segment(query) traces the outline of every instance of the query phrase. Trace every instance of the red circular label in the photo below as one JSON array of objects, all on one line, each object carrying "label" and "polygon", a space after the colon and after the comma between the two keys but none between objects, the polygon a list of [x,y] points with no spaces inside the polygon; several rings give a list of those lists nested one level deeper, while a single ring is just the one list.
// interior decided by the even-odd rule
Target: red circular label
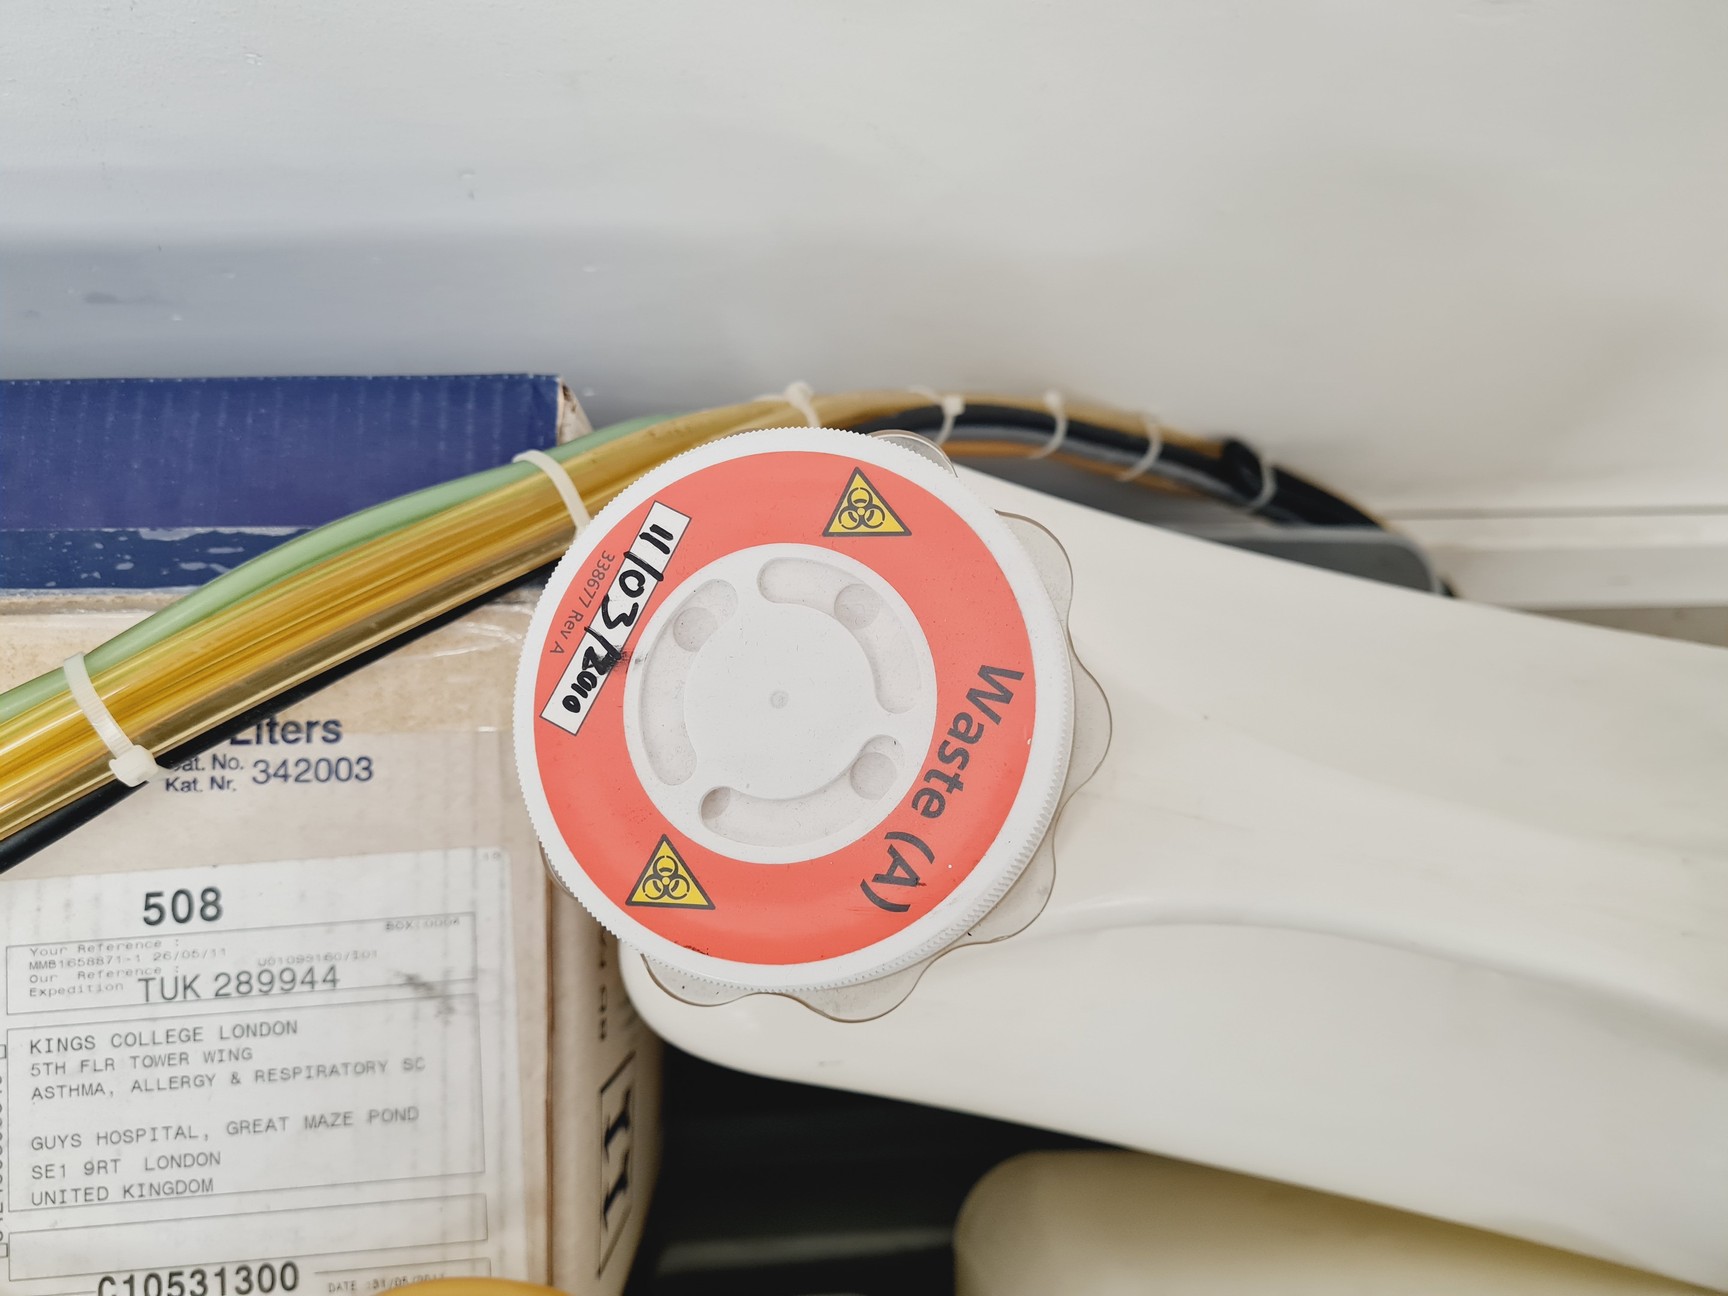
[{"label": "red circular label", "polygon": [[[771,451],[703,466],[658,490],[599,537],[558,595],[560,605],[539,651],[535,676],[533,760],[559,833],[587,877],[622,910],[664,939],[713,958],[760,964],[796,964],[832,958],[868,947],[930,914],[972,871],[999,834],[1026,774],[1034,723],[1035,681],[1029,636],[1007,577],[985,543],[953,508],[916,481],[868,461],[818,451]],[[871,569],[904,598],[926,638],[936,670],[935,724],[912,784],[861,837],[824,855],[788,865],[735,859],[684,836],[661,814],[636,776],[624,729],[625,678],[645,626],[683,582],[718,558],[755,546],[781,542],[830,549]]]}]

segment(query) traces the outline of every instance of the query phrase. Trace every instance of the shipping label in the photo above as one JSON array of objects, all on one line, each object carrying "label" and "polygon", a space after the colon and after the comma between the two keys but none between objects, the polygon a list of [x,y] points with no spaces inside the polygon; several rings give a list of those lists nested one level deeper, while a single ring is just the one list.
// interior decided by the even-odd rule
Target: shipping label
[{"label": "shipping label", "polygon": [[271,1296],[274,1292],[374,1293],[412,1274],[513,1272],[522,1262],[523,1216],[516,1022],[509,937],[507,860],[499,849],[452,850],[0,882],[0,1292],[32,1296]]}]

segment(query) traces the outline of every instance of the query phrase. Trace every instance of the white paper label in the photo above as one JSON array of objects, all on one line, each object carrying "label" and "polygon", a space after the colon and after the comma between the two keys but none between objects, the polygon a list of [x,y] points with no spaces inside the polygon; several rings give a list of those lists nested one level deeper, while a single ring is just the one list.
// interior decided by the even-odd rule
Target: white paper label
[{"label": "white paper label", "polygon": [[242,1296],[250,1292],[372,1293],[412,1275],[512,1273],[522,1262],[522,1174],[515,1001],[509,977],[508,880],[502,851],[462,849],[411,854],[0,882],[5,991],[0,1000],[0,1291],[36,1296]]},{"label": "white paper label", "polygon": [[[550,653],[570,652],[571,659],[540,713],[541,718],[574,735],[579,732],[612,670],[622,658],[639,626],[640,616],[664,575],[665,568],[690,523],[689,517],[656,501],[646,516],[643,528],[620,560],[608,554],[597,555],[585,589],[576,595],[575,608],[553,634]],[[598,607],[576,634],[577,618],[598,599]]]}]

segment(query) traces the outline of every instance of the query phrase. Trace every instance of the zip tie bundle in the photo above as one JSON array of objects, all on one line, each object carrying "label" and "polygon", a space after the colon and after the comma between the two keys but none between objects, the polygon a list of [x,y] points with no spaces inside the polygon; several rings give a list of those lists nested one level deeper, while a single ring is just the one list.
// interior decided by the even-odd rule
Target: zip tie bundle
[{"label": "zip tie bundle", "polygon": [[1148,443],[1146,451],[1132,466],[1115,476],[1118,482],[1129,482],[1142,475],[1155,464],[1163,450],[1163,425],[1156,415],[1143,414],[1142,418]]},{"label": "zip tie bundle", "polygon": [[569,475],[558,461],[540,450],[530,449],[513,456],[513,462],[526,462],[539,469],[555,486],[573,520],[576,532],[580,533],[591,521],[591,515]]},{"label": "zip tie bundle", "polygon": [[779,400],[791,406],[802,415],[809,427],[822,427],[821,421],[813,402],[813,388],[806,382],[801,380],[790,383],[782,392],[765,394],[755,399],[762,400]]},{"label": "zip tie bundle", "polygon": [[933,441],[936,446],[943,446],[952,434],[958,417],[965,412],[966,405],[963,396],[957,393],[941,394],[928,387],[917,386],[908,389],[915,394],[924,397],[940,408],[943,416],[943,422]]},{"label": "zip tie bundle", "polygon": [[1069,422],[1063,398],[1059,391],[1052,389],[1044,394],[1043,400],[1053,417],[1055,424],[1051,438],[1047,443],[1027,457],[1033,459],[1040,459],[1050,456],[1058,450],[1066,439]]},{"label": "zip tie bundle", "polygon": [[131,787],[137,787],[167,772],[157,763],[149,750],[131,741],[114,719],[93,684],[82,652],[67,659],[62,665],[70,694],[81,712],[112,754],[109,767],[117,780]]},{"label": "zip tie bundle", "polygon": [[[113,779],[142,783],[159,769],[151,754],[108,723],[112,715],[76,680],[128,666],[124,711],[153,747],[169,753],[303,683],[322,678],[365,651],[555,560],[571,544],[564,519],[546,507],[522,506],[543,496],[530,474],[487,470],[371,507],[300,537],[213,580],[75,661],[0,693],[0,872],[96,812],[98,803],[79,804]],[[551,455],[573,455],[551,478],[563,501],[565,478],[582,506],[565,515],[579,521],[643,472],[683,451],[771,422],[762,414],[769,399],[817,409],[808,389],[796,384],[791,393],[668,419],[632,420]],[[1147,420],[1125,411],[1089,406],[1084,421],[1063,426],[1075,465],[1105,477],[1119,474]],[[1231,442],[1194,438],[1207,452],[1179,473],[1171,457],[1187,441],[1166,427],[1161,456],[1144,455],[1181,482],[1197,478],[1196,493],[1239,502],[1244,474]],[[1275,494],[1285,497],[1279,520],[1368,527],[1379,524],[1348,501],[1307,483],[1294,494],[1263,476],[1253,505],[1267,510]],[[900,426],[908,410],[929,408],[903,390],[824,395],[820,407],[837,426],[867,430]],[[1038,418],[1005,420],[1016,430],[1005,437],[984,429],[950,438],[961,458],[1024,454],[1023,430]],[[1037,409],[1017,396],[980,395],[980,404]],[[200,660],[196,681],[185,680],[189,652]],[[1118,434],[1105,441],[1091,435],[1093,426]]]}]

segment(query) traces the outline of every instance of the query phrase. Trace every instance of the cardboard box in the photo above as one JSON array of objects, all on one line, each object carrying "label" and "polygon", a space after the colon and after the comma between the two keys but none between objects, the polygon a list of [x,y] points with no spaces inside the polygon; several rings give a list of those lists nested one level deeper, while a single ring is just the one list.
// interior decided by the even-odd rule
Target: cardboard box
[{"label": "cardboard box", "polygon": [[[0,879],[0,1182],[0,1290],[25,1296],[126,1290],[102,1279],[161,1273],[163,1289],[238,1289],[367,1294],[420,1277],[484,1274],[552,1283],[572,1293],[620,1291],[641,1230],[657,1155],[658,1049],[625,998],[612,942],[549,878],[521,803],[510,753],[510,688],[530,606],[505,600],[436,631],[210,750]],[[137,612],[58,610],[38,599],[0,608],[0,687],[11,686],[118,632]]]}]

